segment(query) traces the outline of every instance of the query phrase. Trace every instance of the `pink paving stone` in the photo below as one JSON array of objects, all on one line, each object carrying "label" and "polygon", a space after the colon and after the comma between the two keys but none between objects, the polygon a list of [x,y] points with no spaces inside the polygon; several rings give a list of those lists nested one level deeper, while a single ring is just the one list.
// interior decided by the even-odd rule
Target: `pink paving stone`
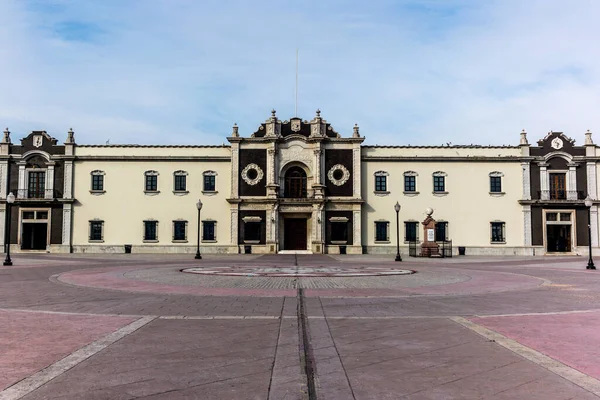
[{"label": "pink paving stone", "polygon": [[0,310],[0,376],[0,391],[67,356],[78,349],[134,321],[136,318],[99,316],[72,315]]},{"label": "pink paving stone", "polygon": [[588,375],[600,380],[600,311],[592,312],[548,315],[519,316],[470,318],[470,320],[504,335],[528,347],[532,348]]}]

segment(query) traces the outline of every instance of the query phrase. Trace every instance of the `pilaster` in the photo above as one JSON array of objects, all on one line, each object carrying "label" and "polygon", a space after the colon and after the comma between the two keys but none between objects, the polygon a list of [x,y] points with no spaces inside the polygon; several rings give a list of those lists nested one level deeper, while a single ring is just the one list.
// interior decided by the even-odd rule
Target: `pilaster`
[{"label": "pilaster", "polygon": [[72,189],[73,175],[73,161],[67,160],[64,164],[64,179],[63,198],[69,199],[73,197]]},{"label": "pilaster", "polygon": [[[236,204],[232,205],[231,212],[231,233],[230,231],[231,243],[233,245],[238,246],[239,242],[238,237],[238,220],[239,222],[238,213],[238,205]],[[238,248],[238,253],[239,251],[239,246]]]},{"label": "pilaster", "polygon": [[540,179],[541,195],[541,199],[544,200],[549,200],[550,196],[549,189],[549,178],[547,170],[548,164],[546,163],[538,163],[538,164],[540,168]]},{"label": "pilaster", "polygon": [[70,246],[71,240],[71,235],[72,205],[68,203],[63,204],[63,214],[62,237],[62,245],[66,246]]},{"label": "pilaster", "polygon": [[587,173],[587,191],[590,198],[594,199],[598,199],[597,192],[597,186],[596,165],[596,161],[589,161],[586,163]]},{"label": "pilaster", "polygon": [[521,163],[522,169],[522,200],[531,200],[531,185],[530,164],[527,160]]},{"label": "pilaster", "polygon": [[48,163],[47,166],[46,176],[45,183],[45,194],[44,198],[48,199],[52,199],[54,196],[54,167],[55,167],[54,163]]},{"label": "pilaster", "polygon": [[6,198],[8,193],[8,160],[2,160],[4,161],[0,161],[0,198]]},{"label": "pilaster", "polygon": [[21,162],[17,163],[19,169],[18,172],[18,193],[15,195],[19,198],[23,198],[26,197],[26,179],[25,174],[26,176],[26,172],[25,168],[26,166],[25,162]]},{"label": "pilaster", "polygon": [[239,197],[239,174],[240,176],[239,169],[239,153],[240,143],[237,141],[233,142],[232,140],[231,145],[231,192],[230,196],[233,200]]},{"label": "pilaster", "polygon": [[591,239],[592,247],[598,247],[598,205],[593,205],[590,209],[590,221],[591,235]]},{"label": "pilaster", "polygon": [[577,200],[577,188],[576,175],[576,171],[577,163],[567,163],[569,170],[568,169],[567,189],[567,200]]},{"label": "pilaster", "polygon": [[354,210],[353,215],[353,246],[362,246],[361,237],[361,211],[359,210]]},{"label": "pilaster", "polygon": [[353,145],[353,173],[354,177],[353,178],[353,198],[361,198],[361,153],[360,142],[355,142]]},{"label": "pilaster", "polygon": [[267,186],[266,184],[268,198],[277,198],[278,190],[279,185],[276,183],[277,179],[276,174],[277,160],[276,153],[276,145],[273,141],[267,151]]},{"label": "pilaster", "polygon": [[531,205],[523,205],[523,216],[524,238],[524,246],[532,246],[532,230],[531,209]]},{"label": "pilaster", "polygon": [[[6,204],[2,204],[1,206],[0,204],[0,243],[5,243],[5,232],[6,212]],[[5,248],[4,251],[6,250]]]}]

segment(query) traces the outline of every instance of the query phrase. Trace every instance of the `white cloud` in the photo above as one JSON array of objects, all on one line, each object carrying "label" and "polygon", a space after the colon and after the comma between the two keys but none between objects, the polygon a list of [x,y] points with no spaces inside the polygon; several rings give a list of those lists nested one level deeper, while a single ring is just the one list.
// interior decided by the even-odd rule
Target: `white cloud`
[{"label": "white cloud", "polygon": [[167,1],[121,2],[61,1],[27,2],[11,0],[0,2],[0,123],[10,127],[14,141],[35,129],[45,129],[62,141],[72,125],[79,143],[142,143],[221,144],[236,121],[243,135],[248,135],[276,108],[281,119],[293,116],[295,49],[300,48],[299,116],[310,120],[317,107],[342,135],[350,135],[354,123],[358,123],[369,144],[439,144],[444,143],[517,144],[519,130],[526,128],[532,142],[551,130],[561,130],[581,141],[587,128],[600,132],[600,121],[596,112],[600,102],[598,52],[595,42],[600,5],[593,0],[555,1],[377,1],[280,2],[270,1]]}]

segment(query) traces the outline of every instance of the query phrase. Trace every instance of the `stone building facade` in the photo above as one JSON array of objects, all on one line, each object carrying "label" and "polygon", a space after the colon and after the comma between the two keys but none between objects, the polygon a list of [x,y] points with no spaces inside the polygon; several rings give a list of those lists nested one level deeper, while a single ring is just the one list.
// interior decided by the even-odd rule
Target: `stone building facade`
[{"label": "stone building facade", "polygon": [[[424,241],[421,223],[428,207],[434,210],[436,242],[452,241],[454,249],[465,246],[467,254],[510,254],[527,255],[588,253],[587,211],[583,201],[588,195],[595,201],[591,209],[592,246],[598,248],[597,176],[596,147],[588,131],[583,146],[576,146],[574,140],[559,132],[551,132],[533,146],[522,131],[518,146],[366,146],[357,125],[341,134],[317,112],[311,120],[280,120],[274,112],[251,133],[243,134],[235,124],[228,138],[229,144],[220,146],[134,145],[76,145],[74,132],[70,130],[63,145],[42,130],[33,132],[14,145],[7,128],[0,146],[0,238],[4,239],[6,219],[6,196],[11,191],[18,197],[11,211],[11,251],[88,252],[154,252],[195,253],[198,239],[202,253],[268,253],[297,252],[334,254],[395,253],[397,229],[403,254],[410,244]],[[397,228],[394,205],[401,204]]]}]

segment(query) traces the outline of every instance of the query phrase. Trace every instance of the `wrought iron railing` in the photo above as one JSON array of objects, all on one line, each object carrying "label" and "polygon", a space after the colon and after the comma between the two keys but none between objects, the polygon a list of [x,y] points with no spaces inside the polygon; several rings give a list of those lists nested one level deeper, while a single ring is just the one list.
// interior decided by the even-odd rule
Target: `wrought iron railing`
[{"label": "wrought iron railing", "polygon": [[438,247],[437,252],[434,251],[435,248],[427,247],[421,249],[418,241],[409,241],[409,257],[429,257],[438,256],[444,258],[452,258],[452,240],[448,240],[446,241],[437,241]]},{"label": "wrought iron railing", "polygon": [[63,192],[57,189],[32,190],[26,189],[18,189],[16,190],[12,190],[12,194],[16,194],[16,198],[19,200],[34,199],[44,199],[63,198]]},{"label": "wrought iron railing", "polygon": [[547,200],[584,200],[586,196],[584,191],[576,190],[542,190],[537,192],[538,194],[538,199]]}]

